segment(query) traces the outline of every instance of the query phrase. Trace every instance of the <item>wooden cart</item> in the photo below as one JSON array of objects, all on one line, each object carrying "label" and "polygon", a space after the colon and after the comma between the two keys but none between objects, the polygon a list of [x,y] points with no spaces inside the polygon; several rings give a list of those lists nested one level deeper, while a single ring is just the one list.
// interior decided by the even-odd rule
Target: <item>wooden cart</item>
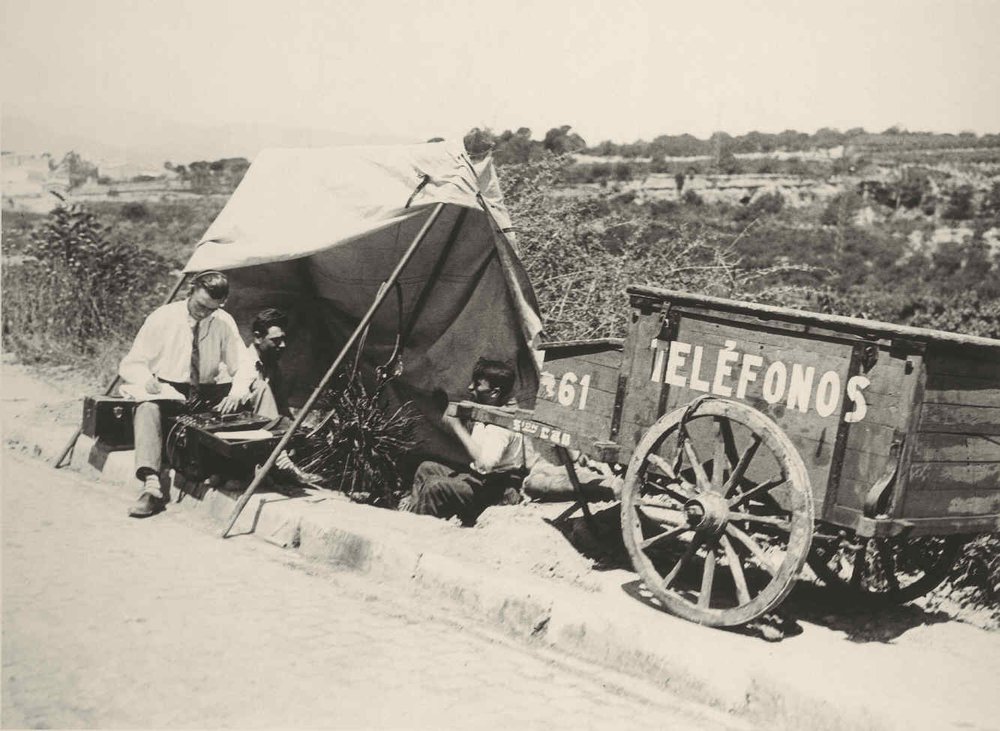
[{"label": "wooden cart", "polygon": [[751,621],[783,601],[807,559],[820,579],[843,588],[908,601],[936,586],[945,576],[968,534],[1000,530],[1000,341],[641,287],[630,287],[632,317],[627,339],[549,344],[535,409],[531,412],[465,405],[465,414],[604,461],[627,464],[621,500],[623,538],[635,568],[651,593],[673,613],[704,625],[729,626]]}]

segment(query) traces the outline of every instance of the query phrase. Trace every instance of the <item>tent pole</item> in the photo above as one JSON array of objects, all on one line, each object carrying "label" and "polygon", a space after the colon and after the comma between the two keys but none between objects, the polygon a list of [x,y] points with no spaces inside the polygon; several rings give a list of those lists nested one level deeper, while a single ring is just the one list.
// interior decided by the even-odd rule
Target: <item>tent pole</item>
[{"label": "tent pole", "polygon": [[[58,470],[74,448],[83,428],[79,426],[69,440],[59,457],[55,463],[54,468]],[[182,272],[173,288],[164,301],[164,305],[171,303],[181,288],[187,276],[188,272]],[[110,396],[118,385],[121,380],[121,376],[117,374],[105,391],[103,396]]]},{"label": "tent pole", "polygon": [[247,503],[273,467],[278,458],[313,407],[316,400],[337,371],[349,351],[369,324],[403,269],[409,261],[444,208],[445,203],[437,203],[426,221],[387,279],[383,283],[371,305],[329,368],[280,440],[235,505],[226,527],[220,535],[226,539]]}]

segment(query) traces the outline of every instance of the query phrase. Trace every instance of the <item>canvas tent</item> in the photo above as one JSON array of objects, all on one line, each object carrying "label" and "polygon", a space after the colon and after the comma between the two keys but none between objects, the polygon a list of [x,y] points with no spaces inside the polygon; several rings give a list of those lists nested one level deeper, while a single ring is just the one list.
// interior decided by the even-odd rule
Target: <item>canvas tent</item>
[{"label": "canvas tent", "polygon": [[[304,402],[437,205],[445,204],[371,322],[362,357],[369,367],[386,361],[400,335],[404,371],[394,384],[395,397],[409,399],[431,416],[431,391],[442,387],[452,399],[463,398],[473,364],[479,356],[510,359],[516,364],[515,401],[530,408],[537,388],[538,369],[533,348],[542,328],[533,292],[516,252],[492,163],[473,164],[462,148],[444,142],[404,146],[264,150],[258,155],[230,199],[201,240],[184,271],[223,270],[230,276],[231,294],[227,306],[249,342],[252,316],[263,307],[281,307],[291,315],[289,348],[283,360],[293,405]],[[458,448],[432,418],[427,419],[420,435],[422,452],[442,457],[460,458]]]}]

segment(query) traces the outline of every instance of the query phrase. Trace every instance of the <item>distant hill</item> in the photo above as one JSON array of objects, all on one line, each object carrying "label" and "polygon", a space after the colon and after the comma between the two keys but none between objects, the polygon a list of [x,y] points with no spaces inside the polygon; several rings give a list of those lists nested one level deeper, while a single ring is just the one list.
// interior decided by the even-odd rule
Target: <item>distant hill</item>
[{"label": "distant hill", "polygon": [[391,144],[420,141],[398,136],[358,134],[304,127],[294,128],[255,124],[251,122],[222,126],[201,126],[137,115],[124,124],[117,119],[113,129],[97,120],[68,119],[66,124],[57,126],[40,122],[24,114],[9,114],[5,111],[0,122],[0,142],[3,150],[20,153],[49,153],[57,159],[71,149],[96,162],[128,163],[135,165],[161,167],[165,161],[184,162],[235,157],[253,158],[259,150],[268,147],[310,147],[363,144]]}]

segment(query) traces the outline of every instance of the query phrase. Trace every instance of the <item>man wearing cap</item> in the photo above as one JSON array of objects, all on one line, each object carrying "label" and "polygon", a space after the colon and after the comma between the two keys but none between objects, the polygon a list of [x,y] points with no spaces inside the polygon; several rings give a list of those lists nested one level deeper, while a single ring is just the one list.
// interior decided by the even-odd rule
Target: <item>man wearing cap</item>
[{"label": "man wearing cap", "polygon": [[[128,513],[131,517],[146,518],[162,509],[164,499],[160,479],[163,445],[163,416],[215,408],[224,413],[235,411],[245,396],[237,384],[220,382],[241,365],[243,343],[234,319],[222,309],[229,294],[229,281],[224,273],[208,270],[193,277],[187,298],[161,306],[147,317],[128,352],[120,363],[119,373],[125,383],[139,386],[150,399],[138,404],[134,414],[135,472],[143,491]],[[186,401],[156,400],[158,394],[164,394],[166,384],[181,392]]]}]

